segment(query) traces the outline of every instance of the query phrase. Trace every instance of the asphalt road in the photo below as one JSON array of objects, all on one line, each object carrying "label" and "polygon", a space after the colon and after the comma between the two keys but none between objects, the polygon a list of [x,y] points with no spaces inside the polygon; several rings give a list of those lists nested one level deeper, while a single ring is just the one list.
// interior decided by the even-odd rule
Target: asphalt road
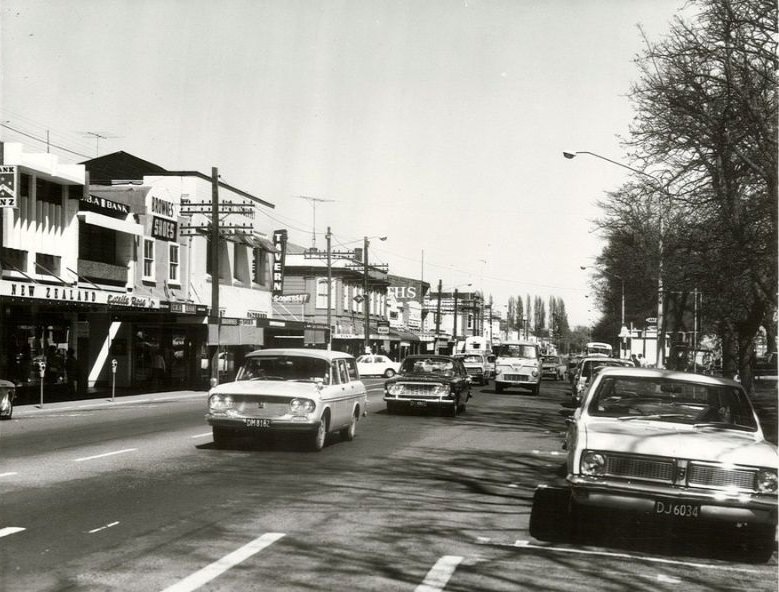
[{"label": "asphalt road", "polygon": [[186,392],[123,398],[114,402],[96,401],[17,407],[13,421],[0,423],[0,591],[40,591],[335,590],[446,591],[507,590],[777,590],[776,556],[766,565],[751,564],[713,545],[651,540],[638,533],[605,530],[596,544],[542,544],[528,535],[529,514],[536,484],[554,479],[563,461],[559,436],[565,425],[557,410],[567,393],[564,383],[545,382],[538,398],[514,389],[498,396],[491,387],[476,387],[466,413],[455,419],[429,413],[388,415],[380,398],[380,380],[365,380],[371,387],[369,416],[359,421],[357,439],[348,443],[333,435],[322,453],[309,453],[287,440],[216,450],[204,419],[205,393]]}]

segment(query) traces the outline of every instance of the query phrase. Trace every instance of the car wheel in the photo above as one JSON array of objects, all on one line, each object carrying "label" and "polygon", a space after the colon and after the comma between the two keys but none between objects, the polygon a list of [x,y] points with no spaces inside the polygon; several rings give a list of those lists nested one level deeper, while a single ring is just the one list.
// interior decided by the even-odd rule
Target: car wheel
[{"label": "car wheel", "polygon": [[9,401],[8,400],[7,407],[7,408],[3,410],[3,413],[4,414],[0,415],[0,420],[10,420],[12,419],[13,411],[13,403]]},{"label": "car wheel", "polygon": [[386,409],[388,414],[393,414],[398,412],[398,408],[396,403],[392,402],[387,402],[386,405]]},{"label": "car wheel", "polygon": [[496,382],[495,385],[495,392],[498,393],[502,393],[504,389],[504,385],[502,383]]},{"label": "car wheel", "polygon": [[358,418],[359,411],[356,410],[351,419],[350,423],[348,427],[342,429],[340,432],[342,439],[347,441],[351,441],[355,438]]},{"label": "car wheel", "polygon": [[215,426],[213,426],[212,429],[213,441],[215,446],[220,449],[230,448],[234,440],[234,432],[231,430]]},{"label": "car wheel", "polygon": [[532,387],[531,392],[533,396],[538,396],[540,391],[540,383],[541,382],[537,383]]},{"label": "car wheel", "polygon": [[766,563],[770,561],[773,555],[777,550],[777,544],[775,538],[775,527],[768,527],[753,530],[750,537],[746,542],[745,556],[750,562],[759,563]]},{"label": "car wheel", "polygon": [[459,396],[457,396],[452,406],[448,411],[449,416],[454,418],[457,417],[460,406],[461,405]]},{"label": "car wheel", "polygon": [[320,420],[316,430],[313,435],[311,439],[311,449],[316,452],[321,451],[324,447],[326,437],[327,433],[327,419],[324,415]]},{"label": "car wheel", "polygon": [[384,372],[384,377],[386,378],[390,378],[394,376],[396,373],[393,369],[389,368]]}]

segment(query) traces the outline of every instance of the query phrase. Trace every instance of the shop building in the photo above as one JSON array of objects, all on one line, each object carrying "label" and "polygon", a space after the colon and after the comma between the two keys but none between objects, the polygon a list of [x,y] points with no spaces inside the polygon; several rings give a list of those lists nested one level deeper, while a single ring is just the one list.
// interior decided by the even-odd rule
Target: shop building
[{"label": "shop building", "polygon": [[429,283],[417,279],[388,274],[387,279],[389,283],[387,290],[387,313],[390,326],[390,335],[399,337],[397,360],[401,359],[408,355],[433,351],[434,341],[434,334],[424,329],[428,312],[424,305],[430,288]]}]

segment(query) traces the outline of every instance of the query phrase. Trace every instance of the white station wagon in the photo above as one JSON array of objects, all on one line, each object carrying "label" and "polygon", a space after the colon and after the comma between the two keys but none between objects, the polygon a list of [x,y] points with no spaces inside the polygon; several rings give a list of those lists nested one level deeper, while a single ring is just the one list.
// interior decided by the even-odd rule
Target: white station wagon
[{"label": "white station wagon", "polygon": [[212,428],[214,442],[217,447],[227,447],[238,435],[259,435],[270,432],[282,432],[295,433],[307,439],[311,449],[318,451],[323,448],[327,433],[339,431],[344,440],[351,440],[355,437],[357,424],[365,412],[367,404],[366,390],[359,377],[355,360],[351,355],[339,352],[303,348],[259,350],[248,354],[234,381],[216,386],[209,391],[207,421]]},{"label": "white station wagon", "polygon": [[570,519],[575,529],[586,519],[594,525],[613,521],[616,513],[629,514],[648,525],[661,524],[683,533],[702,531],[746,543],[753,559],[767,561],[776,549],[775,536],[777,521],[777,447],[765,438],[751,402],[741,385],[734,381],[693,374],[654,369],[605,367],[595,378],[580,407],[573,412],[564,446],[567,450],[567,488],[561,491],[562,513],[541,513],[534,502],[530,534],[543,539],[551,521]]}]

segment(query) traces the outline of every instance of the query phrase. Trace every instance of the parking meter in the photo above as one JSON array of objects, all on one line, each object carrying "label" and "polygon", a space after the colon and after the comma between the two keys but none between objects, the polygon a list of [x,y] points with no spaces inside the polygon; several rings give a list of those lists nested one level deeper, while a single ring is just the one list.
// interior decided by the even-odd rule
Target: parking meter
[{"label": "parking meter", "polygon": [[111,360],[112,383],[112,403],[115,398],[115,387],[116,375],[118,363],[115,358]]},{"label": "parking meter", "polygon": [[43,408],[44,400],[44,396],[43,392],[44,386],[44,379],[46,368],[46,362],[44,358],[38,361],[39,366],[40,386],[40,408]]}]

